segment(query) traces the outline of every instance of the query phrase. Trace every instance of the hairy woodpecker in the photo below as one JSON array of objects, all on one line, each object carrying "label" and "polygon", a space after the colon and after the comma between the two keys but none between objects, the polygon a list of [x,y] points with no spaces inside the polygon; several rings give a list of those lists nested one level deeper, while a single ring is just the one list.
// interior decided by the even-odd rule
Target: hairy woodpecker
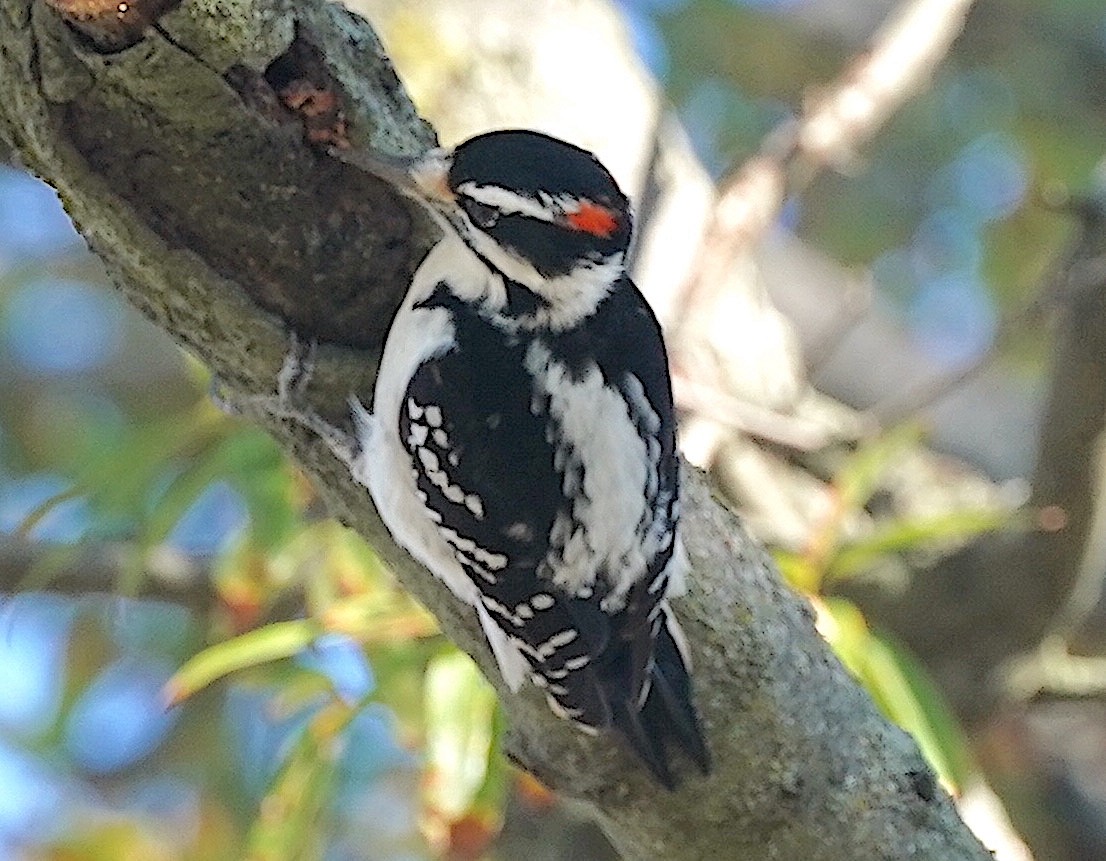
[{"label": "hairy woodpecker", "polygon": [[444,235],[424,259],[390,328],[370,412],[353,399],[356,439],[348,458],[355,478],[367,487],[392,537],[475,609],[507,685],[515,691],[527,678],[545,692],[550,709],[588,733],[618,729],[662,785],[675,786],[667,751],[675,744],[706,773],[711,763],[692,698],[688,649],[666,598],[681,591],[688,563],[678,535],[679,483],[671,384],[660,326],[623,266],[632,228],[629,201],[591,152],[531,131],[498,131],[472,138],[451,151],[436,149],[414,160],[386,162],[364,154],[342,153],[341,157],[382,177],[429,209]]}]

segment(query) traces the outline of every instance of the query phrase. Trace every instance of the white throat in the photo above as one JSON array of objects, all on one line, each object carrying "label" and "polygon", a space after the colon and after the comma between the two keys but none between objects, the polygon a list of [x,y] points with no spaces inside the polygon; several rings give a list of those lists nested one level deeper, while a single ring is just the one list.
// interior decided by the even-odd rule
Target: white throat
[{"label": "white throat", "polygon": [[[429,256],[424,263],[441,267],[440,278],[463,300],[482,305],[484,311],[500,319],[505,327],[523,329],[547,328],[559,331],[571,328],[590,316],[610,292],[624,271],[624,254],[620,252],[600,261],[581,261],[568,274],[552,277],[542,276],[532,265],[506,251],[489,237],[478,231],[465,231],[471,247],[457,233],[457,228],[435,212],[444,229],[444,236],[439,245],[443,253]],[[508,294],[504,276],[535,294],[541,301],[537,311],[521,315],[508,313]]]}]

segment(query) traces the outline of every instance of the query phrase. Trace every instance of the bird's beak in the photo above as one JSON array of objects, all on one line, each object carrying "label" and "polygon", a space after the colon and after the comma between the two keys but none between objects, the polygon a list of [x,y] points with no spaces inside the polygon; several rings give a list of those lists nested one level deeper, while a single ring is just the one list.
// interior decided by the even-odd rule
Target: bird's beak
[{"label": "bird's beak", "polygon": [[393,156],[363,149],[351,150],[332,150],[332,154],[339,159],[379,178],[403,193],[421,202],[432,205],[453,204],[455,196],[448,184],[448,174],[451,162],[451,152],[441,148],[434,148],[417,157]]}]

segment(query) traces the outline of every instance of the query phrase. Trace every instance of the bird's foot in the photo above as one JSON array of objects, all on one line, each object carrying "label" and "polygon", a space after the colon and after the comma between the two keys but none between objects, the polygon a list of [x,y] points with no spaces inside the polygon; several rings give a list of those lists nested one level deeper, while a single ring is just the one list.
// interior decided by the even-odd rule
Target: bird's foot
[{"label": "bird's foot", "polygon": [[[317,360],[318,344],[314,339],[304,341],[293,332],[289,336],[289,347],[277,376],[275,393],[259,395],[232,395],[228,387],[217,378],[212,383],[211,396],[218,406],[225,411],[234,414],[255,410],[292,421],[313,432],[325,442],[337,458],[351,468],[361,449],[358,437],[330,423],[311,406],[306,396],[308,387],[315,370]],[[355,413],[355,425],[359,425],[361,418]]]}]

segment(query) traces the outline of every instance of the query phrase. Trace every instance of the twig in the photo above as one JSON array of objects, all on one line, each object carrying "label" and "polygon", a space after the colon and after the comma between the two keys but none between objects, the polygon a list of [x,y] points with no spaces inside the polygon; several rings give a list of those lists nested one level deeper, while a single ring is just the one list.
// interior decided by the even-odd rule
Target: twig
[{"label": "twig", "polygon": [[1057,295],[1053,289],[1046,288],[1000,319],[989,347],[969,362],[949,372],[921,382],[909,388],[899,396],[886,399],[868,410],[868,415],[880,426],[893,426],[912,419],[920,412],[957,390],[991,364],[1011,338],[1028,327],[1042,322],[1051,308],[1055,307]]},{"label": "twig", "polygon": [[[731,376],[724,371],[730,345],[714,343],[712,352],[689,348],[710,340],[703,335],[704,321],[716,317],[721,297],[734,286],[737,263],[748,255],[777,215],[785,198],[805,188],[822,169],[844,164],[930,76],[962,28],[972,0],[915,0],[891,18],[874,37],[871,48],[856,58],[835,83],[812,101],[801,117],[784,122],[765,138],[758,154],[730,174],[720,187],[712,216],[705,231],[695,266],[682,288],[679,302],[687,311],[678,322],[670,338],[674,365],[712,391],[696,401],[717,404],[732,399],[725,381]],[[742,419],[731,416],[722,423],[730,427],[741,426]]]},{"label": "twig", "polygon": [[[996,327],[995,334],[986,350],[967,364],[908,389],[901,396],[888,399],[869,410],[869,417],[882,426],[894,425],[912,419],[920,412],[958,389],[967,381],[989,366],[1011,339],[1033,326],[1041,325],[1053,311],[1086,289],[1096,289],[1096,285],[1106,282],[1106,253],[1079,260],[1063,256],[1054,264],[1051,274],[1043,279],[1041,288],[1022,304],[1001,317]],[[1070,209],[1077,214],[1081,209],[1074,207]]]},{"label": "twig", "polygon": [[877,32],[868,55],[859,57],[826,96],[817,100],[800,125],[791,160],[807,161],[811,168],[840,164],[851,158],[857,146],[871,137],[928,79],[945,56],[962,27],[972,4],[971,0],[916,0],[902,8]]},{"label": "twig", "polygon": [[1073,655],[1068,652],[1066,645],[1060,637],[1051,637],[1043,641],[1039,649],[1029,655],[1013,661],[1004,672],[1004,686],[1010,695],[1021,700],[1027,700],[1043,694],[1068,698],[1102,697],[1106,692],[1106,658]]},{"label": "twig", "polygon": [[870,274],[856,277],[849,277],[844,289],[841,303],[814,342],[805,349],[805,361],[808,377],[816,382],[820,372],[835,354],[845,339],[871,310],[874,293],[873,279]]},{"label": "twig", "polygon": [[783,123],[767,136],[758,154],[729,175],[720,186],[713,217],[705,235],[699,266],[684,289],[684,303],[705,301],[714,285],[723,284],[725,279],[714,277],[757,241],[776,216],[786,196],[804,189],[823,168],[843,165],[929,78],[962,28],[973,0],[915,0],[892,17],[876,34],[869,50],[854,60],[839,79],[815,99],[800,118]]},{"label": "twig", "polygon": [[[122,572],[132,564],[133,551],[122,545],[102,544],[76,545],[48,545],[14,537],[0,538],[0,594],[12,594],[33,590],[45,591],[75,597],[95,595],[118,596]],[[167,549],[144,554],[142,579],[138,592],[130,597],[168,602],[205,615],[221,602],[208,568],[203,562]]]},{"label": "twig", "polygon": [[673,377],[674,396],[678,407],[737,429],[749,436],[759,438],[799,451],[813,451],[824,447],[832,441],[833,436],[826,427],[816,422],[779,412],[718,390],[715,386],[698,382],[677,370]]}]

